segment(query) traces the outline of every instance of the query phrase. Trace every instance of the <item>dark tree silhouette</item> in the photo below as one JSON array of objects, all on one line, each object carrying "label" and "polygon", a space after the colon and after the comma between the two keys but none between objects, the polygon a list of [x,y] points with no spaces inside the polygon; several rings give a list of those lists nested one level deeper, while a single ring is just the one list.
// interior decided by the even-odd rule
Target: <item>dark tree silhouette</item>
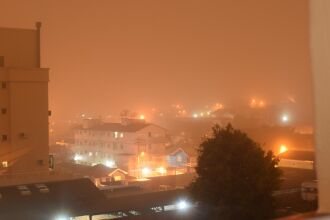
[{"label": "dark tree silhouette", "polygon": [[204,140],[201,144],[199,149],[198,164],[196,170],[198,175],[194,182],[190,186],[191,193],[195,200],[199,202],[200,206],[209,213],[208,219],[268,219],[272,217],[274,212],[274,201],[272,196],[272,192],[279,188],[281,172],[276,166],[278,160],[271,151],[267,152],[263,151],[261,147],[244,133],[235,129],[230,124],[226,127],[222,128],[218,125],[213,126],[213,136]]}]

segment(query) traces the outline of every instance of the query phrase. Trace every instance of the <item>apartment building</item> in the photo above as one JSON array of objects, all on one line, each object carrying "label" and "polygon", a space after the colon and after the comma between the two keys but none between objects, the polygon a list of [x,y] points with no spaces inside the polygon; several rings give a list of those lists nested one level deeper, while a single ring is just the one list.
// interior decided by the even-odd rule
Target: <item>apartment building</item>
[{"label": "apartment building", "polygon": [[165,149],[169,144],[169,139],[167,134],[167,130],[156,125],[147,123],[143,120],[135,119],[123,119],[121,123],[106,123],[93,119],[85,119],[83,125],[76,129],[74,138],[75,142],[73,149],[75,154],[74,158],[77,163],[92,164],[90,165],[101,163],[111,167],[119,167],[130,171],[144,167],[154,167],[166,165],[166,156]]},{"label": "apartment building", "polygon": [[41,23],[38,22],[35,29],[0,28],[0,185],[1,180],[16,177],[27,178],[48,171],[49,167],[48,142],[48,118],[49,114],[48,105],[48,91],[49,69],[40,67],[40,33]]}]

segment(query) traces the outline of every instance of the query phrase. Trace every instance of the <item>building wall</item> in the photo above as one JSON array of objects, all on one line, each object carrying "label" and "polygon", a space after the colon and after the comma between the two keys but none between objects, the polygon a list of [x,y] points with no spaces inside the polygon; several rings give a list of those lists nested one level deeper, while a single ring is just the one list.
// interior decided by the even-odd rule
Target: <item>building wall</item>
[{"label": "building wall", "polygon": [[[49,77],[48,69],[38,68],[39,53],[37,48],[38,34],[38,30],[29,30],[5,28],[0,28],[0,56],[4,58],[4,65],[0,67],[0,185],[5,184],[6,180],[10,176],[11,183],[25,182],[24,178],[32,179],[33,176],[35,181],[43,174],[48,174],[48,85]],[[2,85],[5,85],[4,89]]]},{"label": "building wall", "polygon": [[36,30],[19,29],[9,28],[0,28],[0,56],[4,56],[4,63],[6,67],[25,67],[30,68],[37,67],[37,52],[38,54],[37,47],[37,34]]},{"label": "building wall", "polygon": [[144,140],[139,143],[138,150],[140,152],[145,152],[149,154],[156,155],[164,155],[165,153],[166,143],[168,142],[166,134],[166,131],[162,128],[155,125],[150,125],[137,132],[137,137],[135,137],[139,140]]},{"label": "building wall", "polygon": [[[103,131],[92,129],[79,129],[75,131],[75,145],[73,148],[73,152],[82,156],[82,162],[93,163],[101,163],[111,158],[126,166],[132,166],[132,156],[139,157],[136,161],[139,163],[150,161],[154,158],[158,159],[165,155],[165,148],[167,143],[166,134],[166,130],[154,125],[150,125],[136,132],[127,132]],[[143,151],[143,157],[141,154]]]},{"label": "building wall", "polygon": [[330,138],[329,134],[330,130],[330,71],[330,1],[326,0],[310,0],[311,14],[311,48],[312,68],[314,80],[315,103],[316,119],[316,164],[318,179],[319,201],[319,212],[324,213],[330,213],[330,175],[329,171],[330,163]]},{"label": "building wall", "polygon": [[31,172],[47,171],[48,167],[48,69],[26,69],[0,68],[0,82],[6,82],[6,88],[0,88],[0,95],[5,99],[0,99],[0,108],[6,109],[6,113],[0,115],[0,135],[7,135],[7,140],[0,141],[0,163],[7,161],[9,166],[5,169],[11,174]]}]

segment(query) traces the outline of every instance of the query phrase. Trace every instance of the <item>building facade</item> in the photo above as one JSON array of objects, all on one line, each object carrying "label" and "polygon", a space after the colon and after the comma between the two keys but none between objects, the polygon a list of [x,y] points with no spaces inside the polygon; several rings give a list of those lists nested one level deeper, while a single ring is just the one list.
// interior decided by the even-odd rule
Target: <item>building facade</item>
[{"label": "building facade", "polygon": [[330,2],[326,0],[314,0],[310,2],[310,40],[311,56],[315,99],[316,137],[316,167],[318,179],[318,190],[319,194],[318,201],[319,212],[325,214],[330,214],[330,176],[329,172],[330,162],[330,140],[329,136],[330,124],[330,117],[329,113],[330,109],[330,91],[329,87],[330,81],[330,64],[329,60],[330,48]]},{"label": "building facade", "polygon": [[8,28],[0,28],[0,185],[2,179],[6,179],[13,176],[23,179],[38,175],[42,172],[47,172],[49,168],[48,161],[48,118],[49,114],[48,105],[48,91],[49,71],[45,68],[40,68],[40,28],[41,24],[37,22],[36,29],[32,30]]},{"label": "building facade", "polygon": [[166,162],[165,149],[169,142],[166,129],[153,124],[146,123],[141,120],[125,120],[120,123],[106,123],[98,122],[86,119],[83,125],[75,130],[75,143],[73,149],[75,161],[92,165],[100,163],[110,167],[119,167],[132,172],[143,167],[155,167],[165,165]]}]

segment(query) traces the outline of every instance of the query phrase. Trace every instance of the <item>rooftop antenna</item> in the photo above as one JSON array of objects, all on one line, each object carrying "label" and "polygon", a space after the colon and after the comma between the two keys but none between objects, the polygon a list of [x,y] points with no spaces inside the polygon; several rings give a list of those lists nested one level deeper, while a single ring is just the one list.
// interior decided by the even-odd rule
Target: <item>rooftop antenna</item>
[{"label": "rooftop antenna", "polygon": [[36,46],[37,48],[36,47],[37,51],[37,67],[40,68],[41,66],[41,36],[40,38],[41,32],[41,27],[42,23],[40,22],[36,22],[37,35],[36,38],[37,42]]}]

